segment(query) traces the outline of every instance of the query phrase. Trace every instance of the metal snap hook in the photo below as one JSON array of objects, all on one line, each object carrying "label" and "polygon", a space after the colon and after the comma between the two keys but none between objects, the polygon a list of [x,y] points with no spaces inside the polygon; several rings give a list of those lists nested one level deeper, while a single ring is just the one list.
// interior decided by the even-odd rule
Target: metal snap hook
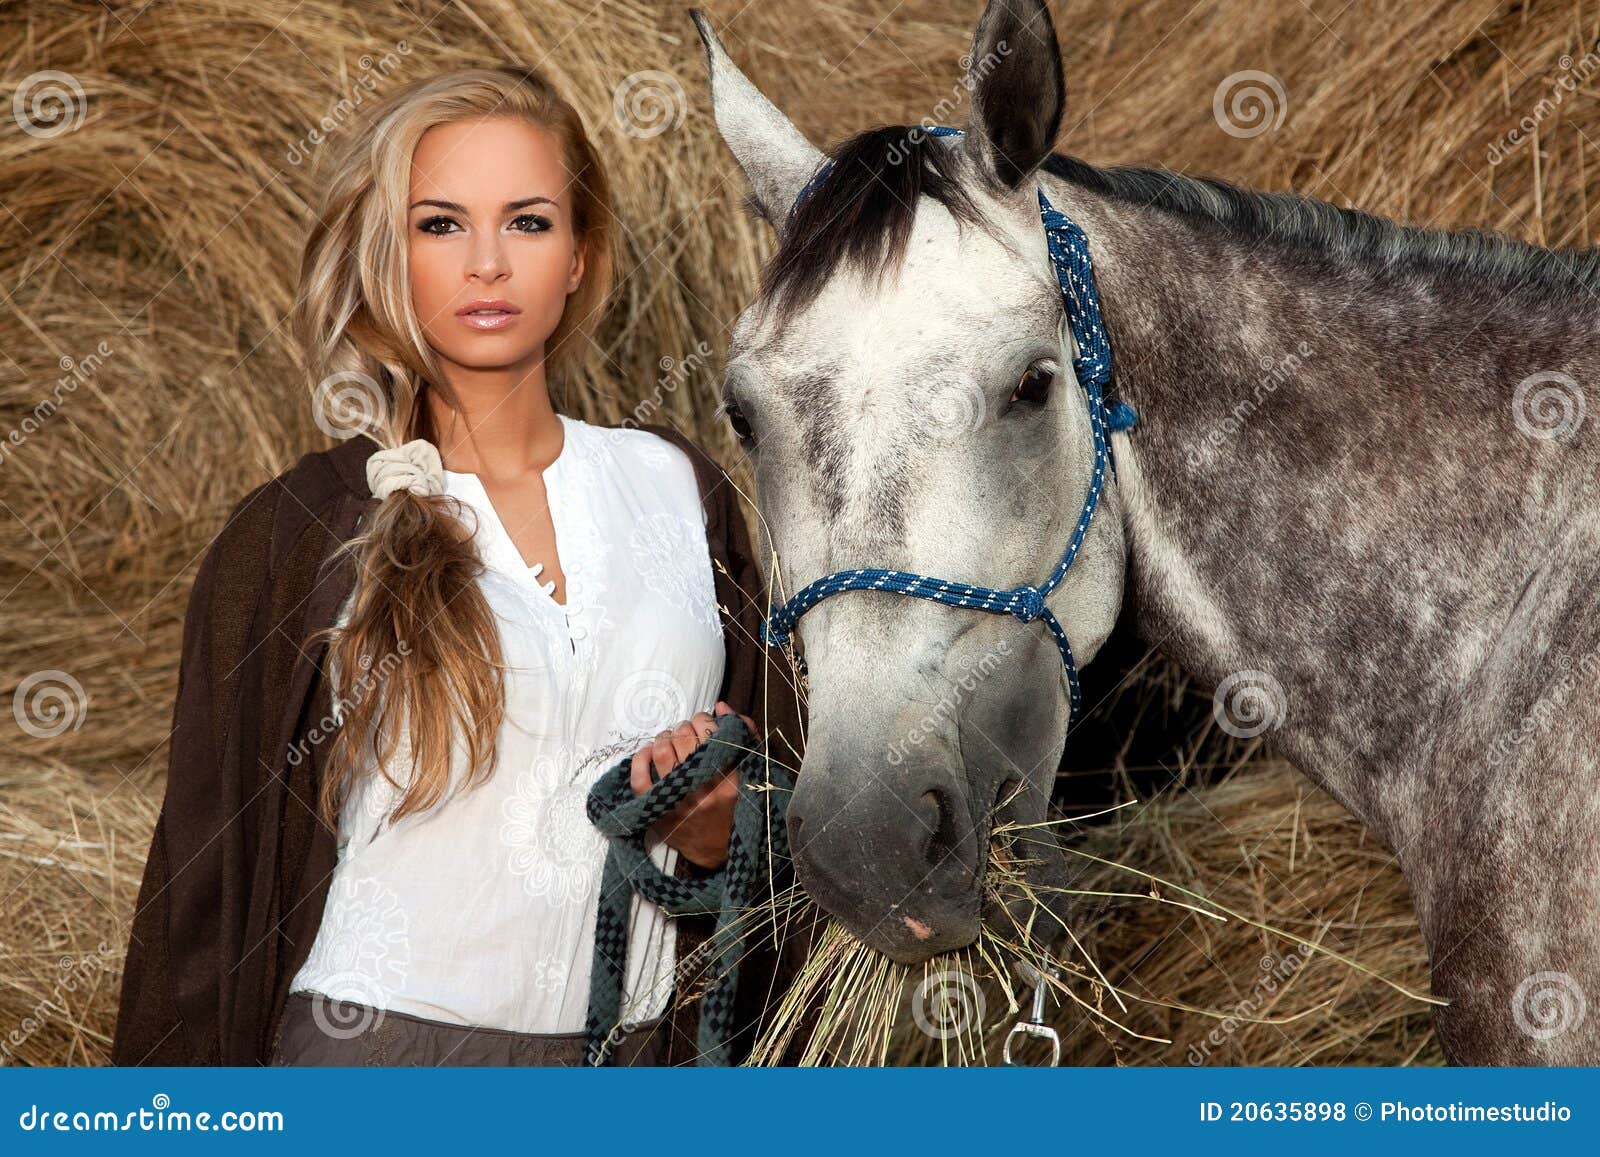
[{"label": "metal snap hook", "polygon": [[[1040,1038],[1049,1041],[1051,1049],[1048,1067],[1058,1067],[1061,1051],[1059,1034],[1043,1020],[1046,978],[1037,968],[1025,960],[1018,960],[1018,970],[1031,979],[1034,985],[1031,1015],[1016,1023],[1005,1038],[1002,1054],[1003,1064],[1010,1066],[1018,1065],[1012,1058],[1013,1042],[1020,1037]],[[1060,975],[1056,968],[1047,966],[1048,977],[1055,978]]]}]

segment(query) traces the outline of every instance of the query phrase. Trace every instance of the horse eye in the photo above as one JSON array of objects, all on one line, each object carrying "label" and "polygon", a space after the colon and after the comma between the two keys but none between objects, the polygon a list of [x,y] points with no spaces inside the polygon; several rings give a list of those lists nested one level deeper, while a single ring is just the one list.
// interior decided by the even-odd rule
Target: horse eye
[{"label": "horse eye", "polygon": [[1032,365],[1022,376],[1011,395],[1010,402],[1024,401],[1036,404],[1042,404],[1047,400],[1055,375],[1054,371],[1047,366],[1041,365]]},{"label": "horse eye", "polygon": [[730,400],[722,408],[732,427],[735,434],[743,445],[747,445],[754,439],[753,430],[749,423],[736,403]]}]

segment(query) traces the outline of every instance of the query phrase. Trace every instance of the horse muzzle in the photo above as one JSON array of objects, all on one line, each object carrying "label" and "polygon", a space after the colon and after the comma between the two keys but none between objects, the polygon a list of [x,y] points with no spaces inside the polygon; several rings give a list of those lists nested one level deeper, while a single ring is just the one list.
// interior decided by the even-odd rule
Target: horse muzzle
[{"label": "horse muzzle", "polygon": [[799,778],[787,817],[791,850],[799,880],[811,897],[862,941],[900,963],[913,964],[976,941],[980,931],[986,840],[973,824],[963,782],[955,770],[901,766],[864,780],[834,775]]}]

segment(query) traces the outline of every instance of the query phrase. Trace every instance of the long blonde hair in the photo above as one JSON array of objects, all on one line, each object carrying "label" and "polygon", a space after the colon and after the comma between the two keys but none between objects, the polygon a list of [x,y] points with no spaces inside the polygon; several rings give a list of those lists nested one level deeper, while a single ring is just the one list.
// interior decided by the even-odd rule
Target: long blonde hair
[{"label": "long blonde hair", "polygon": [[[548,130],[559,141],[570,182],[573,229],[584,253],[584,275],[545,346],[546,371],[553,392],[579,366],[613,288],[616,234],[608,180],[577,112],[536,69],[494,67],[457,70],[411,82],[383,99],[327,159],[304,252],[293,324],[310,372],[319,427],[341,437],[365,432],[387,448],[421,437],[436,442],[425,396],[428,389],[459,410],[411,303],[408,265],[407,206],[413,150],[432,126],[491,115],[518,117]],[[341,725],[332,739],[319,795],[319,813],[334,830],[346,785],[374,767],[396,785],[386,766],[403,749],[413,771],[391,818],[427,810],[450,785],[453,737],[459,732],[468,754],[468,783],[489,777],[504,709],[503,662],[495,620],[476,582],[483,568],[457,500],[400,490],[379,502],[362,531],[339,549],[355,554],[356,582],[348,624],[327,628],[330,662],[360,693],[340,696]]]}]

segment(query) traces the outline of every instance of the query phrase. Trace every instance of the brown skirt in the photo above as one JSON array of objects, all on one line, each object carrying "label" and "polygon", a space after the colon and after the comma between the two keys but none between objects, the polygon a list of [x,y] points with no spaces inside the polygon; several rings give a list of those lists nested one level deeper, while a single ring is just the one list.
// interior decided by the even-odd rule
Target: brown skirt
[{"label": "brown skirt", "polygon": [[[527,1033],[511,1030],[449,1023],[302,991],[289,993],[271,1060],[272,1065],[395,1066],[483,1065],[492,1066],[575,1066],[583,1063],[584,1032]],[[663,1017],[641,1023],[634,1030],[620,1034],[611,1058],[614,1065],[661,1065],[671,1024]]]}]

